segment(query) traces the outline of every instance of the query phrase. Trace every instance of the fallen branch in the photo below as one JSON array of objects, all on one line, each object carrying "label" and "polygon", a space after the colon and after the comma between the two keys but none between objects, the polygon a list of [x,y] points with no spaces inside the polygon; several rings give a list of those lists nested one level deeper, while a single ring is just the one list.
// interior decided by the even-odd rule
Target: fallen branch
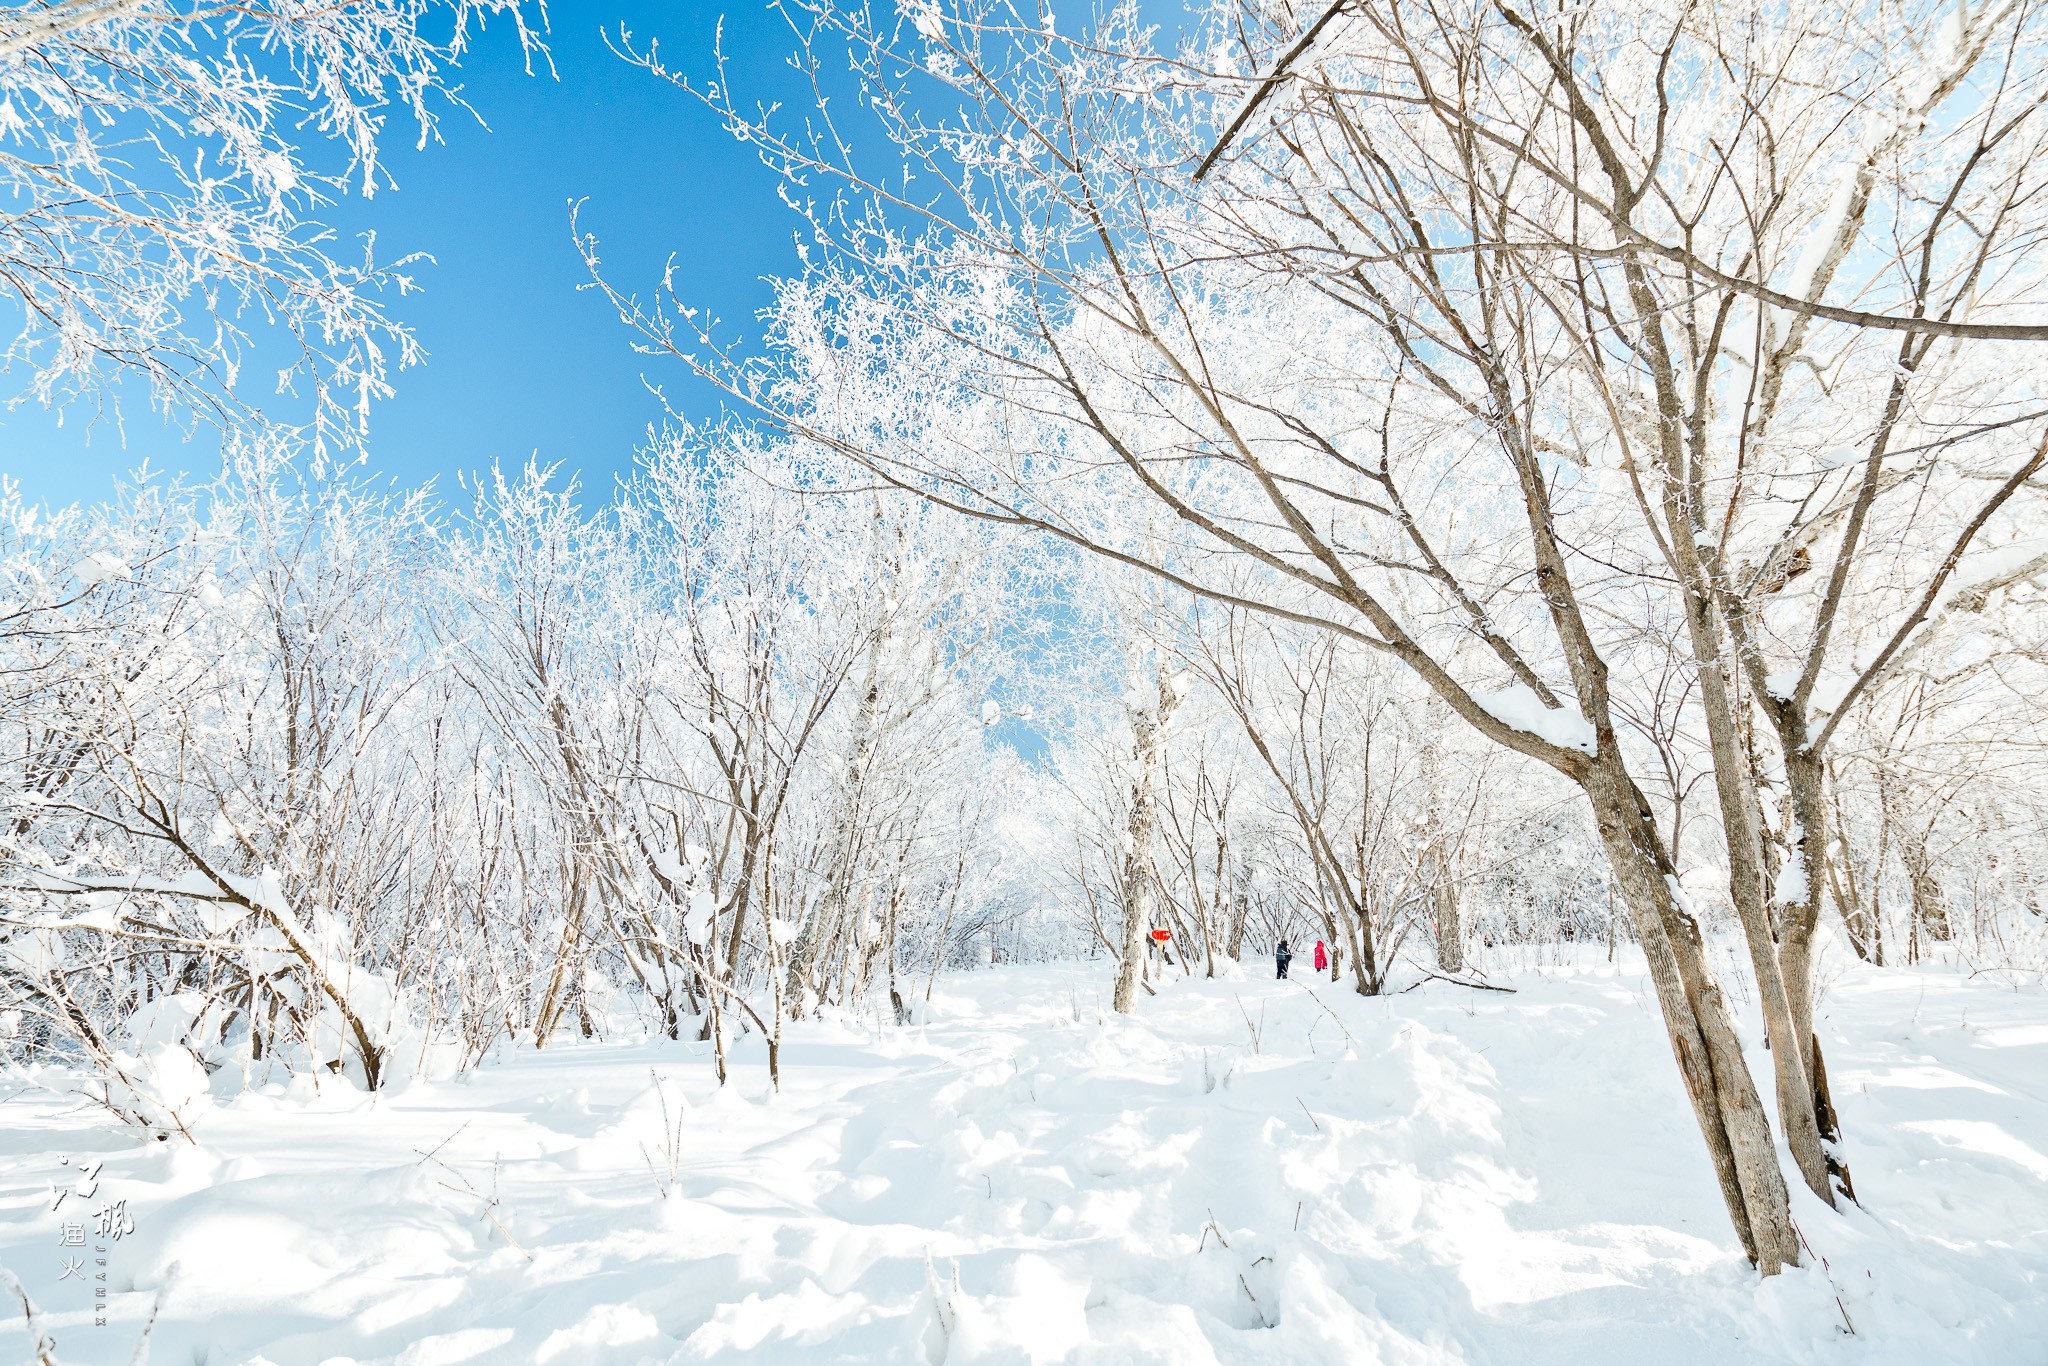
[{"label": "fallen branch", "polygon": [[[1422,970],[1423,980],[1431,979],[1469,988],[1511,994],[1515,994],[1516,989],[1507,987],[1460,979]],[[1401,995],[1414,989],[1423,983],[1420,981],[1403,990]]]}]

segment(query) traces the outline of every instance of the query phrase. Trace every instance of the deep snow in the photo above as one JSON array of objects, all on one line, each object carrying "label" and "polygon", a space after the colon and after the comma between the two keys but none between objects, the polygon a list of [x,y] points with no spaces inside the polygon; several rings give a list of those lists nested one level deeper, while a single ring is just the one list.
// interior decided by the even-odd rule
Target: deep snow
[{"label": "deep snow", "polygon": [[[924,1023],[900,1030],[860,1016],[794,1025],[781,1096],[768,1097],[758,1045],[739,1049],[734,1085],[720,1092],[703,1047],[654,1041],[504,1052],[477,1073],[376,1098],[308,1079],[212,1107],[194,1125],[200,1144],[149,1144],[17,1075],[0,1092],[0,1258],[43,1309],[62,1364],[129,1362],[151,1307],[161,1306],[147,1358],[158,1366],[315,1363],[1034,1362],[1626,1363],[2048,1361],[2048,1000],[2040,986],[1933,970],[1833,967],[1822,1018],[1862,1207],[1837,1216],[1802,1197],[1794,1213],[1817,1255],[1806,1268],[1763,1283],[1738,1256],[1639,969],[1495,965],[1509,996],[1439,984],[1373,1001],[1325,980],[1172,981],[1130,1021],[1106,1013],[1106,963],[1000,969],[943,978]],[[108,1327],[91,1326],[89,1282],[59,1277],[61,1222],[122,1198],[135,1230],[110,1246]],[[0,1362],[27,1357],[23,1319],[7,1304]],[[51,1195],[100,1160],[94,1201]],[[663,1103],[682,1134],[671,1185]]]}]

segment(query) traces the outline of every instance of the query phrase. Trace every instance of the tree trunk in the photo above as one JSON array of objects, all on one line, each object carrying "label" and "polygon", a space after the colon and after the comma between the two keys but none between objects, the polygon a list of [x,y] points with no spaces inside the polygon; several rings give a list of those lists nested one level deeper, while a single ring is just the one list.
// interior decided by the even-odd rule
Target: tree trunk
[{"label": "tree trunk", "polygon": [[[1841,804],[1839,776],[1830,768],[1831,837],[1839,843],[1836,853],[1828,862],[1828,890],[1835,903],[1846,934],[1856,955],[1865,962],[1873,962],[1876,948],[1871,911],[1866,899],[1866,890],[1847,842],[1848,830]],[[1883,847],[1883,824],[1881,820],[1880,851]]]},{"label": "tree trunk", "polygon": [[[1701,552],[1707,536],[1699,451],[1685,459],[1684,423],[1666,421],[1658,447],[1663,521],[1669,533],[1669,560],[1677,576],[1709,743],[1729,874],[1729,897],[1745,936],[1770,1046],[1780,1118],[1789,1147],[1808,1187],[1832,1207],[1834,1200],[1804,1061],[1808,1052],[1790,1006],[1778,936],[1773,932],[1754,764],[1744,737],[1727,631],[1716,607],[1713,576]],[[1643,315],[1643,353],[1652,365],[1667,418],[1676,418],[1676,389],[1660,326]],[[1640,308],[1651,301],[1645,282],[1631,271],[1632,294]]]},{"label": "tree trunk", "polygon": [[855,744],[844,769],[829,848],[834,861],[823,891],[790,951],[786,989],[791,1006],[791,1018],[801,1018],[805,1007],[805,988],[810,985],[826,947],[836,939],[846,909],[850,880],[858,862],[854,845],[866,770],[871,763],[878,736],[877,718],[880,707],[879,638],[871,647],[868,687],[864,690],[855,718]]},{"label": "tree trunk", "polygon": [[1432,892],[1435,915],[1435,932],[1437,956],[1440,967],[1447,973],[1461,973],[1465,967],[1465,960],[1461,916],[1456,885],[1438,859],[1438,866]]},{"label": "tree trunk", "polygon": [[1906,834],[1901,843],[1901,855],[1908,877],[1915,919],[1931,939],[1941,943],[1953,940],[1953,931],[1944,890],[1933,872],[1928,850],[1928,844],[1932,831],[1930,826]]},{"label": "tree trunk", "polygon": [[[1709,738],[1729,872],[1729,893],[1749,951],[1771,1053],[1780,1121],[1790,1150],[1808,1188],[1831,1207],[1835,1204],[1815,1101],[1816,1091],[1808,1075],[1810,1028],[1801,1029],[1791,1007],[1778,936],[1772,930],[1762,844],[1762,823],[1749,749],[1742,738],[1733,683],[1723,665],[1725,642],[1706,593],[1687,590],[1685,598]],[[1699,567],[1688,545],[1678,558]]]},{"label": "tree trunk", "polygon": [[555,952],[543,996],[535,1016],[533,1044],[536,1049],[544,1048],[557,1027],[562,1011],[567,1004],[566,993],[569,988],[568,974],[579,953],[582,927],[587,905],[587,886],[578,876],[572,884],[562,937]]},{"label": "tree trunk", "polygon": [[1152,847],[1157,826],[1156,783],[1163,751],[1165,728],[1179,700],[1163,667],[1156,672],[1153,703],[1131,709],[1133,774],[1126,828],[1126,845],[1121,878],[1125,921],[1119,968],[1113,994],[1113,1009],[1122,1014],[1133,1014],[1146,965],[1146,946],[1155,912],[1156,892]]},{"label": "tree trunk", "polygon": [[1791,1225],[1788,1196],[1764,1109],[1747,1068],[1726,1000],[1711,972],[1697,923],[1673,895],[1671,871],[1646,814],[1639,809],[1635,789],[1615,757],[1603,756],[1583,777],[1615,878],[1645,954],[1671,1045],[1733,1222],[1747,1253],[1766,1276],[1799,1263],[1797,1236]]},{"label": "tree trunk", "polygon": [[[1434,923],[1436,952],[1440,968],[1447,973],[1461,973],[1465,965],[1461,917],[1456,881],[1458,858],[1451,849],[1444,800],[1439,743],[1433,739],[1424,749],[1421,770],[1426,802],[1425,854],[1422,870],[1426,878]],[[1426,709],[1431,735],[1439,734],[1450,717],[1440,701],[1433,700]]]},{"label": "tree trunk", "polygon": [[1225,914],[1226,888],[1226,871],[1228,851],[1227,837],[1219,820],[1216,833],[1217,847],[1213,882],[1208,906],[1198,905],[1202,934],[1206,977],[1214,979],[1216,967],[1215,935]]},{"label": "tree trunk", "polygon": [[1232,961],[1241,961],[1244,932],[1249,912],[1249,892],[1244,881],[1244,876],[1241,871],[1232,897],[1227,952]]},{"label": "tree trunk", "polygon": [[1809,1098],[1821,1135],[1828,1140],[1839,1138],[1831,1123],[1821,1124],[1821,1113],[1828,1090],[1825,1074],[1814,1071],[1822,1065],[1813,1023],[1813,971],[1820,888],[1825,884],[1827,828],[1822,765],[1805,749],[1803,732],[1794,734],[1801,743],[1785,745],[1784,764],[1796,828],[1792,863],[1780,886],[1778,933],[1785,988],[1794,1028],[1808,1072]]}]

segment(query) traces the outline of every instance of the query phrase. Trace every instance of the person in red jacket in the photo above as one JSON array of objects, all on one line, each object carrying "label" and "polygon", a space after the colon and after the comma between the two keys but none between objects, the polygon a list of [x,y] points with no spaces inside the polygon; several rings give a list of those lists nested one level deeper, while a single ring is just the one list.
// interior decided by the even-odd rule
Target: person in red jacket
[{"label": "person in red jacket", "polygon": [[1317,940],[1314,947],[1313,960],[1315,970],[1319,972],[1327,970],[1329,961],[1324,941]]}]

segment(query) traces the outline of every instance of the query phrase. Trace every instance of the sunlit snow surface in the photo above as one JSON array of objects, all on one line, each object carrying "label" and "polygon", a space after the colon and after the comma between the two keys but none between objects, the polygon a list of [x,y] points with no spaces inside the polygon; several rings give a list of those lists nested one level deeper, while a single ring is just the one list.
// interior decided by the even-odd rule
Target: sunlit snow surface
[{"label": "sunlit snow surface", "polygon": [[[0,1258],[44,1309],[63,1364],[129,1362],[146,1314],[162,1302],[147,1360],[160,1366],[317,1363],[1020,1362],[1640,1363],[2042,1361],[2048,1310],[2048,1002],[2041,989],[1956,974],[1832,965],[1822,1024],[1863,1209],[1833,1216],[1801,1194],[1794,1213],[1817,1254],[1809,1267],[1762,1284],[1738,1257],[1641,973],[1609,968],[1595,948],[1581,968],[1494,965],[1513,997],[1440,984],[1370,1002],[1329,981],[1174,981],[1131,1022],[1106,1014],[1107,964],[1000,969],[942,979],[925,1022],[902,1030],[859,1016],[793,1026],[782,1096],[769,1098],[758,1044],[739,1047],[734,1085],[720,1093],[700,1045],[571,1043],[538,1055],[507,1050],[473,1076],[372,1099],[338,1085],[231,1100],[199,1117],[199,1144],[148,1144],[14,1077],[0,1102]],[[101,1194],[124,1198],[136,1229],[110,1252],[110,1325],[92,1327],[89,1294],[60,1275],[59,1223],[46,1190],[76,1170],[101,1158]],[[689,1108],[671,1197],[655,1077]],[[7,1304],[0,1362],[27,1357],[17,1306]]]}]

